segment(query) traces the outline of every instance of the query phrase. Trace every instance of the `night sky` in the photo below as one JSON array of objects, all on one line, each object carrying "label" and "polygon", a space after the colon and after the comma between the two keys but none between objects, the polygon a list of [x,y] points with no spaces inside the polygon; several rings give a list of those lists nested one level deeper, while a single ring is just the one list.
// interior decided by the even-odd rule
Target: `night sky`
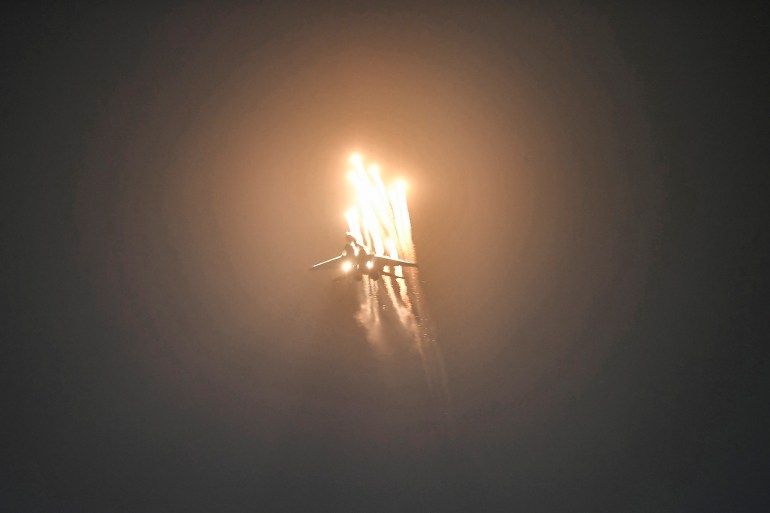
[{"label": "night sky", "polygon": [[[372,4],[352,2],[246,5],[205,2],[160,5],[20,6],[5,11],[2,36],[2,288],[3,292],[0,510],[17,511],[770,511],[770,355],[768,179],[768,9],[694,8],[596,3]],[[379,162],[386,176],[406,179],[422,296],[445,366],[450,404],[436,404],[416,348],[397,337],[373,345],[355,316],[357,283],[332,282],[333,274],[308,273],[307,266],[339,254],[344,240],[344,210],[351,204],[345,166],[352,150]]]}]

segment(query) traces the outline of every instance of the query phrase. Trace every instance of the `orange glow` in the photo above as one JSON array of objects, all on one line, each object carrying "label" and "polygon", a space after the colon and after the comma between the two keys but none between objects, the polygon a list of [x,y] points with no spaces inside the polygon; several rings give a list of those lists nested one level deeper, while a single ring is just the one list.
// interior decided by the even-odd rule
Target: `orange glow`
[{"label": "orange glow", "polygon": [[[367,329],[368,340],[380,347],[387,347],[388,339],[383,328],[395,321],[409,337],[420,355],[429,385],[438,398],[448,407],[449,399],[445,372],[439,349],[424,307],[420,285],[415,269],[406,270],[401,266],[387,266],[383,268],[387,277],[380,280],[365,279],[358,290],[360,306],[355,318]],[[355,204],[345,212],[349,232],[379,255],[412,261],[416,260],[406,193],[408,184],[400,178],[386,187],[378,166],[374,164],[365,166],[363,158],[358,153],[350,157],[349,181],[353,184]],[[366,265],[371,270],[374,266],[370,260]]]},{"label": "orange glow", "polygon": [[[398,258],[398,252],[396,248],[396,245],[392,238],[386,241],[386,245],[388,249],[388,255],[392,258]],[[403,277],[403,270],[401,266],[397,266],[393,269],[397,277]]]},{"label": "orange glow", "polygon": [[345,216],[348,226],[348,231],[358,240],[362,240],[363,238],[360,225],[359,218],[358,208],[354,206],[345,212]]},{"label": "orange glow", "polygon": [[[349,159],[351,169],[348,176],[355,190],[356,204],[345,213],[349,231],[363,243],[369,246],[375,253],[396,258],[408,257],[413,258],[413,247],[411,237],[411,229],[406,198],[406,183],[402,180],[397,180],[390,187],[386,187],[380,175],[380,168],[376,163],[365,166],[363,157],[356,152]],[[398,267],[396,273],[401,276],[401,271]]]}]

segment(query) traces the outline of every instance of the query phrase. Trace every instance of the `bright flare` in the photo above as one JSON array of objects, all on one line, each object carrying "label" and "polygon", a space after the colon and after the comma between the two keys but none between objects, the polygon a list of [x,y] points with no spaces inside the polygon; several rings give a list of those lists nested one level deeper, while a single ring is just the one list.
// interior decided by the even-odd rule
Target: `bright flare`
[{"label": "bright flare", "polygon": [[[445,420],[449,420],[450,399],[446,375],[440,349],[437,344],[430,319],[425,310],[420,284],[414,269],[405,270],[400,266],[384,267],[385,275],[397,277],[379,280],[364,279],[358,291],[361,306],[355,318],[366,328],[368,339],[378,347],[386,347],[393,333],[394,321],[413,342],[420,356],[428,385]],[[407,183],[399,179],[386,188],[377,165],[364,165],[364,160],[360,154],[355,154],[350,157],[349,179],[353,186],[355,194],[355,204],[345,212],[349,232],[362,243],[368,246],[378,254],[412,261],[416,260],[406,195]],[[367,267],[372,268],[371,262],[367,262]]]},{"label": "bright flare", "polygon": [[355,153],[348,159],[351,167],[348,177],[354,187],[357,203],[345,213],[349,231],[362,242],[370,247],[378,254],[385,254],[395,258],[414,257],[412,248],[411,229],[406,198],[406,183],[402,180],[396,180],[390,187],[386,187],[380,175],[380,167],[376,164],[365,165],[361,154]]}]

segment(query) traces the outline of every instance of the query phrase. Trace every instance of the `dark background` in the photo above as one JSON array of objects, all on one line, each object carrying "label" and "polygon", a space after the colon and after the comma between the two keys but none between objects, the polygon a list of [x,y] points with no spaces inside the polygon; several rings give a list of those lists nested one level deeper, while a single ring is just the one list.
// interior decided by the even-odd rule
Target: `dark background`
[{"label": "dark background", "polygon": [[[576,3],[388,6],[345,1],[331,5],[276,4],[253,7],[207,3],[145,7],[111,4],[8,8],[3,23],[2,125],[3,234],[2,451],[0,502],[4,511],[244,511],[353,510],[368,511],[764,511],[768,509],[768,327],[767,124],[767,8],[632,6]],[[445,363],[452,400],[449,422],[436,413],[415,348],[395,340],[372,346],[355,320],[355,290],[305,268],[340,251],[344,210],[350,202],[344,162],[354,149],[381,163],[385,175],[406,177],[420,277]]]}]

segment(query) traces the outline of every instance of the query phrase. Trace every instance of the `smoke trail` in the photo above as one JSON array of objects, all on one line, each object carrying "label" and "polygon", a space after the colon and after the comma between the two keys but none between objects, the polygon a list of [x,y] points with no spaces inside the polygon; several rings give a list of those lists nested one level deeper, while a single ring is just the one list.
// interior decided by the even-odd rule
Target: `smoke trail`
[{"label": "smoke trail", "polygon": [[[448,427],[451,421],[449,388],[441,352],[436,339],[435,330],[423,299],[417,269],[411,268],[405,270],[398,266],[384,269],[404,279],[384,276],[378,281],[365,278],[359,291],[360,306],[355,318],[366,330],[369,341],[380,350],[387,350],[391,337],[407,340],[420,356],[427,385],[439,417]],[[356,204],[345,213],[349,231],[378,254],[415,261],[416,253],[413,241],[406,194],[406,183],[397,180],[389,189],[385,185],[375,164],[365,167],[360,155],[353,155],[350,160],[351,168],[349,176],[356,192]]]}]

